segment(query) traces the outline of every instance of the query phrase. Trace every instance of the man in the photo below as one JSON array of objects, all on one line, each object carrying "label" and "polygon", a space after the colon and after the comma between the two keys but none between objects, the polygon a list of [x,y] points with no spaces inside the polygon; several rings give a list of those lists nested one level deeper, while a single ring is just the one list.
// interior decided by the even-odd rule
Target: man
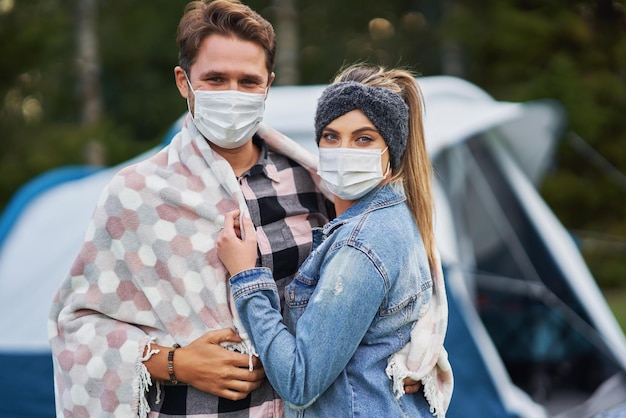
[{"label": "man", "polygon": [[261,136],[254,134],[262,117],[265,99],[274,78],[275,35],[270,23],[237,1],[217,0],[211,3],[190,2],[178,26],[179,66],[174,69],[178,92],[187,100],[190,113],[170,145],[149,159],[120,171],[107,186],[93,215],[84,244],[68,276],[55,297],[49,321],[49,331],[55,369],[55,387],[58,416],[146,416],[149,410],[164,416],[282,416],[282,403],[269,385],[228,299],[227,273],[216,254],[215,243],[225,213],[237,207],[253,219],[259,243],[259,265],[270,267],[281,290],[311,250],[311,229],[328,221],[328,203],[294,153],[290,158],[270,150]]}]

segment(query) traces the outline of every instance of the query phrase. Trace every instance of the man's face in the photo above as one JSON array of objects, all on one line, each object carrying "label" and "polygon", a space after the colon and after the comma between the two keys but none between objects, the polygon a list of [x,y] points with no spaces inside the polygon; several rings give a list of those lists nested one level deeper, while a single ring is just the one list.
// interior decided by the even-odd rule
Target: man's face
[{"label": "man's face", "polygon": [[[189,80],[194,90],[237,90],[243,92],[262,94],[266,92],[274,78],[274,74],[268,74],[266,66],[264,49],[256,43],[241,40],[235,37],[229,37],[215,34],[207,37],[201,43],[197,57],[188,74]],[[182,68],[176,66],[175,73],[177,85],[182,96],[189,99],[190,107],[193,114],[194,99],[193,92],[189,88]]]}]

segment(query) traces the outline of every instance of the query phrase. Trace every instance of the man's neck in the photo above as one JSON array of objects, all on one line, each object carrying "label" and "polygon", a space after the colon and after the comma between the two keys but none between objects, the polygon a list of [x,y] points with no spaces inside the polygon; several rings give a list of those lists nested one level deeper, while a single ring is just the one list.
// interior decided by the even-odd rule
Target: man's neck
[{"label": "man's neck", "polygon": [[222,148],[208,141],[211,148],[229,162],[236,176],[239,177],[257,163],[260,155],[260,151],[258,147],[254,145],[253,141],[251,140],[247,142],[247,143],[240,147],[235,149],[230,149]]}]

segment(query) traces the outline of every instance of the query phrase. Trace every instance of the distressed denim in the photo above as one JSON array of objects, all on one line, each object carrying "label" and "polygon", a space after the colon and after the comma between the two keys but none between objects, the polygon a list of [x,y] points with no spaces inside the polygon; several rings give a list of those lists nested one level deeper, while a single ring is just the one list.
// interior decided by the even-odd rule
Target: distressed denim
[{"label": "distressed denim", "polygon": [[264,365],[267,378],[286,403],[285,413],[287,417],[433,417],[421,391],[396,399],[392,391],[392,383],[385,373],[388,357],[408,343],[412,326],[427,309],[432,296],[432,283],[426,254],[420,234],[406,205],[403,193],[390,185],[382,185],[368,193],[340,216],[314,232],[313,250],[285,291],[285,313],[281,316],[279,296],[270,270],[265,268],[247,270],[232,277],[230,281],[238,312]]}]

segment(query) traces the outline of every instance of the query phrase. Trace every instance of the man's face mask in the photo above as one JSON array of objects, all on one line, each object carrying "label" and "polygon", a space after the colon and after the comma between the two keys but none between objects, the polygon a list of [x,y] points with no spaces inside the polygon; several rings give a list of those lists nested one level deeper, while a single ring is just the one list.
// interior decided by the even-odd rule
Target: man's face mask
[{"label": "man's face mask", "polygon": [[239,148],[247,142],[257,130],[257,126],[263,119],[265,104],[265,94],[258,94],[242,92],[234,90],[217,91],[209,90],[194,90],[191,86],[189,79],[185,73],[189,87],[194,94],[194,107],[193,120],[196,127],[208,141],[222,148],[231,149]]}]

